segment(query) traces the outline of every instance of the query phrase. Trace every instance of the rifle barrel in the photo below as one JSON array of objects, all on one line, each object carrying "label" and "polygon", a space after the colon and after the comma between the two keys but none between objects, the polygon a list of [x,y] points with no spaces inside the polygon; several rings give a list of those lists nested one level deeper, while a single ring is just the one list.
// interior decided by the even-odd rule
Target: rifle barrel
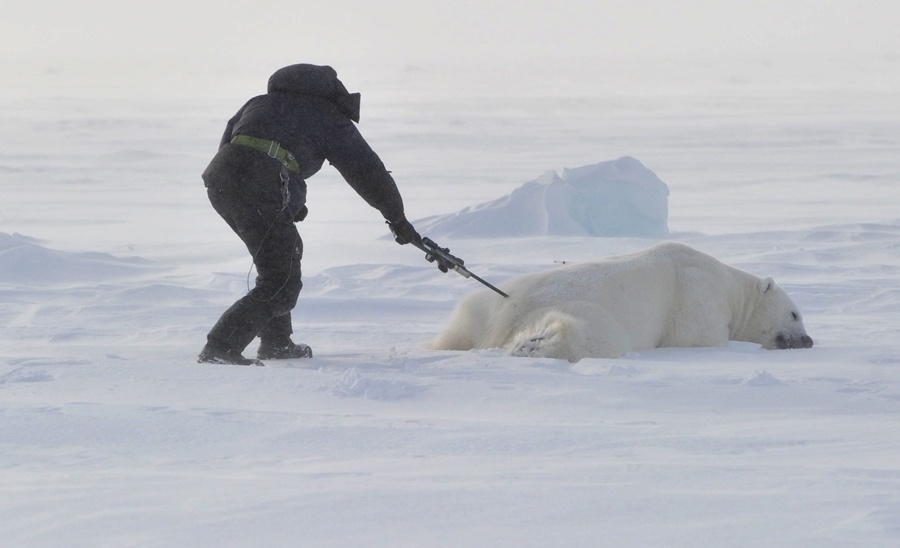
[{"label": "rifle barrel", "polygon": [[461,260],[445,251],[430,239],[424,238],[429,243],[420,243],[413,242],[415,246],[429,255],[442,258],[451,264],[455,271],[466,278],[471,277],[487,287],[505,298],[509,298],[509,295],[480,277],[468,270],[464,265]]}]

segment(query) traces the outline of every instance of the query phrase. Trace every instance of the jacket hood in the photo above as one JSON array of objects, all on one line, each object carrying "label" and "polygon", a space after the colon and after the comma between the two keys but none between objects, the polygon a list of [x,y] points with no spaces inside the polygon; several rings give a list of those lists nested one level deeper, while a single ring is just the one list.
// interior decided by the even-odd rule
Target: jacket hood
[{"label": "jacket hood", "polygon": [[268,93],[277,92],[283,92],[320,97],[332,102],[346,115],[355,122],[359,123],[360,111],[360,93],[349,93],[341,81],[337,77],[337,73],[332,67],[307,64],[296,64],[279,69],[269,78],[267,89]]}]

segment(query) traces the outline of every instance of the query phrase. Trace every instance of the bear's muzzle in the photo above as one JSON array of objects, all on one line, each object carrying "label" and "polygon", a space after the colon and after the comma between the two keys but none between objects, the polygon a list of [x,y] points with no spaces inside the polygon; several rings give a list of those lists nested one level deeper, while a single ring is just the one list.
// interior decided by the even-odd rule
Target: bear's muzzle
[{"label": "bear's muzzle", "polygon": [[812,348],[814,344],[812,338],[805,334],[800,336],[792,335],[778,334],[775,340],[776,349],[785,349]]}]

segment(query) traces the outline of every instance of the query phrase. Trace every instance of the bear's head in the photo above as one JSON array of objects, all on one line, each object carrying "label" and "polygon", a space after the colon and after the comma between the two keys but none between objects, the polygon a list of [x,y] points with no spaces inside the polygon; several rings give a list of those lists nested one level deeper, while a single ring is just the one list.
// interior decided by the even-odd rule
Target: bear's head
[{"label": "bear's head", "polygon": [[781,349],[812,348],[813,340],[806,332],[801,315],[797,307],[783,289],[776,285],[772,278],[766,278],[759,281],[757,289],[759,293],[758,303],[745,327],[742,340],[758,343],[767,349]]}]

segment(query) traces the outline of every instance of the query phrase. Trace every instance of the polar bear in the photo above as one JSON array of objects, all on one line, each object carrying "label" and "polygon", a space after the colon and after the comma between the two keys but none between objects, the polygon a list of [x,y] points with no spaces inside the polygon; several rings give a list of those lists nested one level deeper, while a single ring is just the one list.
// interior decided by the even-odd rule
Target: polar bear
[{"label": "polar bear", "polygon": [[516,277],[502,285],[509,299],[486,290],[469,296],[460,302],[443,332],[430,345],[431,349],[458,350],[505,347],[512,355],[566,359],[573,363],[585,357],[612,358],[628,353],[662,347],[725,346],[729,340],[757,343],[768,349],[811,348],[814,342],[806,333],[800,312],[786,293],[769,278],[763,279],[725,264],[684,244],[669,242],[638,252]]}]

